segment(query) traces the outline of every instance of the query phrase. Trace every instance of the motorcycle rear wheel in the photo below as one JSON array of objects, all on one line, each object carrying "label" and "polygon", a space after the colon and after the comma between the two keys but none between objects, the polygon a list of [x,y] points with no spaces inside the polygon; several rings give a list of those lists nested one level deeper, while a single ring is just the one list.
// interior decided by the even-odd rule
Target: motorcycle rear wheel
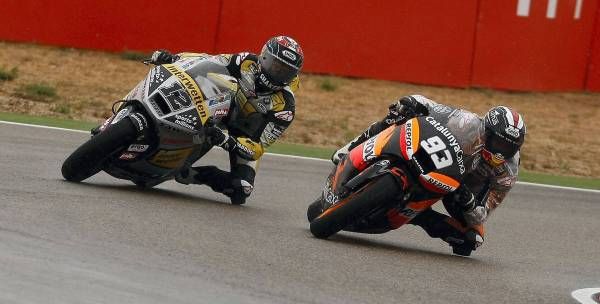
[{"label": "motorcycle rear wheel", "polygon": [[114,154],[120,152],[135,141],[138,134],[137,130],[129,118],[124,118],[104,131],[94,136],[78,148],[64,161],[61,171],[64,178],[68,181],[75,182],[79,182],[93,176],[101,170],[105,162]]},{"label": "motorcycle rear wheel", "polygon": [[325,210],[310,223],[310,231],[315,237],[323,239],[327,238],[343,229],[370,211],[381,205],[399,197],[401,191],[395,178],[391,174],[386,174],[370,182],[358,191],[351,194],[336,204]]}]

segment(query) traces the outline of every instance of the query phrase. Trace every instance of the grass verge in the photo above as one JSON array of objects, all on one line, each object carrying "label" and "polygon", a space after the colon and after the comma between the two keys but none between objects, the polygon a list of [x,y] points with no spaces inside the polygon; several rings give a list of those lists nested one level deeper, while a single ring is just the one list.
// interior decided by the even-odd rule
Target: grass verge
[{"label": "grass verge", "polygon": [[33,83],[35,84],[22,85],[17,91],[18,95],[26,98],[41,101],[46,101],[57,97],[57,93],[55,88],[47,84],[43,83]]},{"label": "grass verge", "polygon": [[[561,186],[600,190],[600,179],[579,177],[563,176],[558,176],[541,173],[524,171],[521,170],[519,177],[520,181]],[[87,131],[99,124],[97,123],[86,122],[47,117],[42,117],[10,113],[4,113],[0,112],[0,120],[14,122],[48,126]],[[329,158],[334,149],[299,144],[285,143],[277,143],[268,149],[268,152],[274,153],[316,158],[325,159]]]},{"label": "grass verge", "polygon": [[13,80],[17,77],[18,73],[18,69],[15,67],[14,67],[10,70],[5,70],[4,68],[0,67],[0,81],[9,81]]}]

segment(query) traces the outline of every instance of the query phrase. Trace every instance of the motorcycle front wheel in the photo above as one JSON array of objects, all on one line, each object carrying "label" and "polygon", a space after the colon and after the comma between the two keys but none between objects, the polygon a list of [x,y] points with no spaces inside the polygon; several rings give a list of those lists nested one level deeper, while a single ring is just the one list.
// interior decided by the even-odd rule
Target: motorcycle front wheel
[{"label": "motorcycle front wheel", "polygon": [[79,182],[93,176],[101,170],[105,162],[113,155],[122,151],[135,141],[138,134],[137,130],[129,118],[124,118],[113,125],[112,125],[102,132],[94,136],[78,148],[64,161],[61,171],[64,178],[68,181]]},{"label": "motorcycle front wheel", "polygon": [[395,178],[390,174],[386,174],[370,182],[355,192],[344,198],[324,211],[310,222],[310,231],[315,237],[325,239],[340,231],[358,219],[381,205],[399,197],[401,191]]}]

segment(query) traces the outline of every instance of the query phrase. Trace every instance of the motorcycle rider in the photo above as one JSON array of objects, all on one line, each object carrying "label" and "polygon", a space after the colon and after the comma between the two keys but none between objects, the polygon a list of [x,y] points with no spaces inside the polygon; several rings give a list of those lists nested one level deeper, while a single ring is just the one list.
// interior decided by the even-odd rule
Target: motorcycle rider
[{"label": "motorcycle rider", "polygon": [[229,74],[238,80],[240,89],[236,95],[235,109],[230,110],[228,116],[224,118],[219,126],[207,127],[206,132],[209,142],[228,151],[230,158],[230,173],[213,166],[197,166],[182,171],[176,180],[184,184],[206,184],[215,191],[229,196],[233,204],[243,204],[253,190],[258,161],[267,147],[275,142],[291,124],[295,114],[295,104],[294,93],[299,87],[298,73],[302,67],[304,57],[302,49],[294,39],[286,36],[277,36],[268,40],[258,55],[246,52],[234,54],[213,55],[193,53],[172,54],[167,51],[161,50],[154,52],[149,62],[157,65],[171,63],[191,57],[201,57],[225,63]]},{"label": "motorcycle rider", "polygon": [[[388,115],[382,120],[374,123],[360,135],[332,155],[332,161],[336,163],[353,148],[392,125],[405,123],[408,119],[421,115],[436,115],[440,117],[446,117],[449,122],[458,122],[458,125],[476,124],[473,133],[465,136],[471,136],[474,148],[477,152],[466,168],[472,168],[466,175],[460,188],[442,198],[444,205],[450,216],[440,213],[429,208],[417,215],[410,223],[422,227],[431,237],[444,239],[452,248],[455,254],[468,255],[484,242],[484,229],[483,224],[490,215],[502,202],[517,180],[520,157],[519,151],[524,141],[526,127],[522,116],[508,107],[500,106],[494,107],[487,112],[484,118],[480,118],[474,113],[437,103],[421,95],[404,96],[397,102],[390,105]],[[349,231],[372,233],[376,231],[382,232],[397,228],[389,220],[394,214],[390,214],[382,223],[377,223],[372,227],[364,227]]]}]

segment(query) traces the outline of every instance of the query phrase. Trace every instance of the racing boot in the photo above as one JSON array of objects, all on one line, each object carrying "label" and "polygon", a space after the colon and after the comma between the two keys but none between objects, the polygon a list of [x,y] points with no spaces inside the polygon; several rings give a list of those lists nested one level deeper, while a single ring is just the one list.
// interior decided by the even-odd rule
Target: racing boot
[{"label": "racing boot", "polygon": [[483,242],[484,229],[482,225],[468,227],[462,224],[457,220],[444,214],[435,211],[429,208],[415,217],[410,223],[419,226],[424,229],[429,236],[435,238],[440,238],[449,244],[452,248],[454,254],[465,256],[469,256],[473,250],[476,250]]},{"label": "racing boot", "polygon": [[175,179],[178,182],[182,184],[191,184],[206,185],[210,187],[213,191],[221,193],[229,197],[232,204],[238,205],[240,204],[244,204],[246,199],[252,191],[253,187],[250,183],[244,180],[232,178],[231,173],[221,170],[214,166],[199,166],[182,170]]}]

